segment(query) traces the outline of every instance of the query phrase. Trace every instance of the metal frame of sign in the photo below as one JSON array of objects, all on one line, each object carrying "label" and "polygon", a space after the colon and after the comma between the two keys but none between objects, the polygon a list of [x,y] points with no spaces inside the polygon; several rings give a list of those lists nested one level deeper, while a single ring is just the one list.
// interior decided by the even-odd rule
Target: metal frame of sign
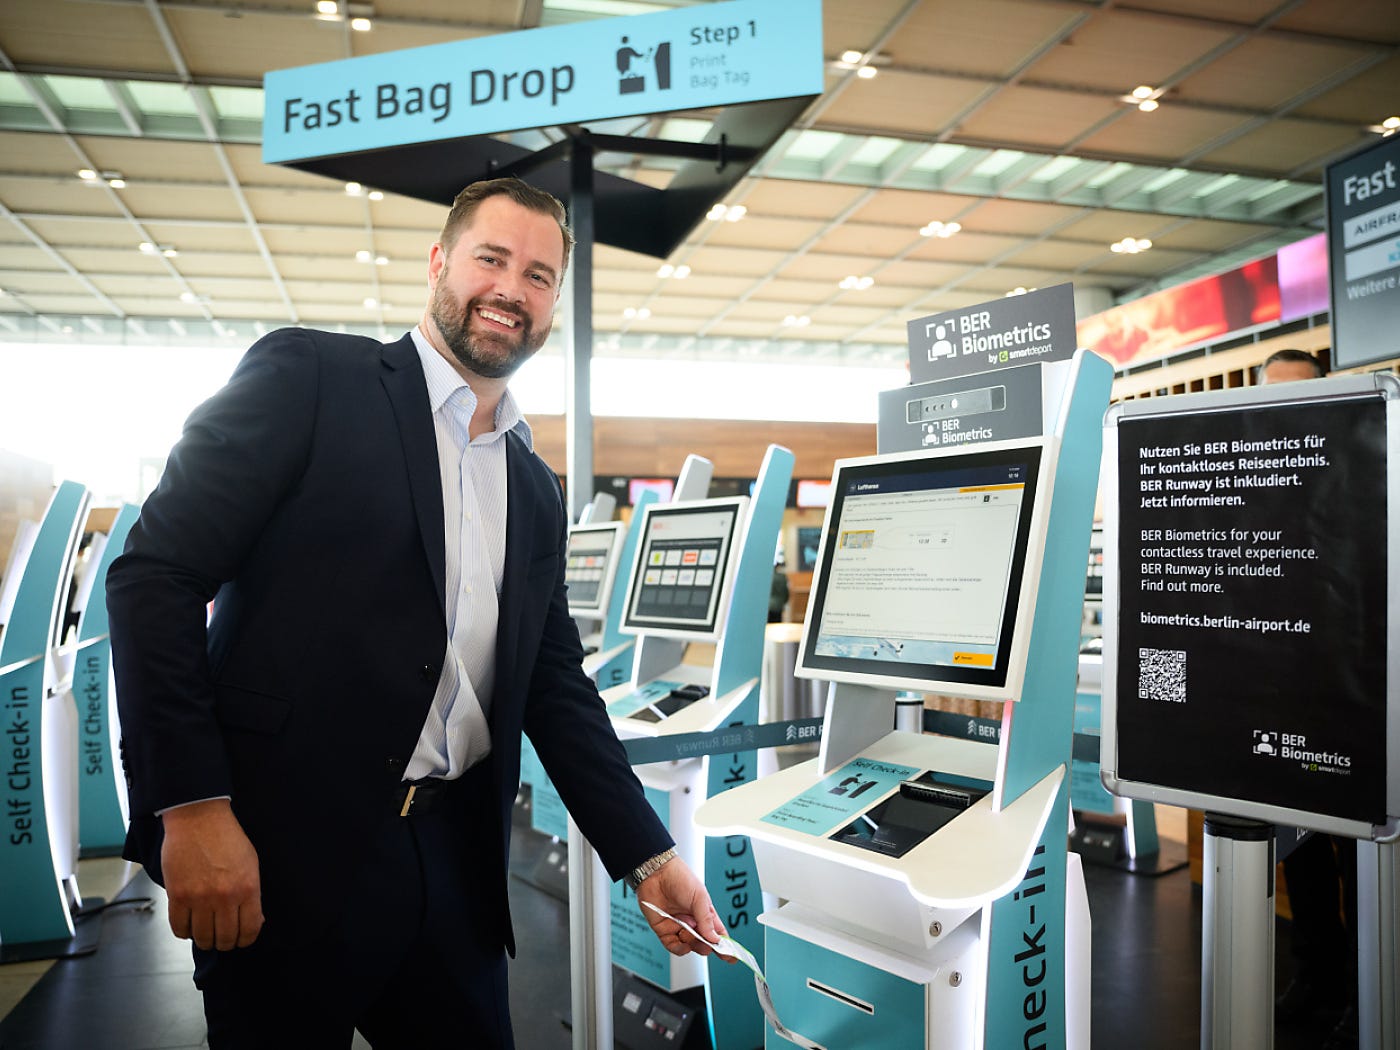
[{"label": "metal frame of sign", "polygon": [[[1352,838],[1385,841],[1400,836],[1400,558],[1393,556],[1395,523],[1400,520],[1400,489],[1395,468],[1400,465],[1400,381],[1385,373],[1183,395],[1130,401],[1114,405],[1105,416],[1101,491],[1106,512],[1104,528],[1104,654],[1101,773],[1105,786],[1117,795],[1336,834]],[[1171,783],[1152,783],[1120,777],[1119,677],[1122,592],[1119,507],[1123,492],[1119,466],[1119,425],[1126,420],[1226,413],[1249,407],[1362,404],[1373,405],[1379,400],[1384,407],[1386,476],[1384,499],[1387,517],[1385,549],[1389,551],[1385,584],[1384,676],[1385,682],[1384,802],[1387,820],[1375,823],[1251,800],[1204,793]]]}]

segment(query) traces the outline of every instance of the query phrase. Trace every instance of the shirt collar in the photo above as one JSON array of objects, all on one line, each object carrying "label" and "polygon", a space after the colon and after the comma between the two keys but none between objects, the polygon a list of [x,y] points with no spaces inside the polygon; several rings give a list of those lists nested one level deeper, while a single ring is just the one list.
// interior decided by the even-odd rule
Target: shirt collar
[{"label": "shirt collar", "polygon": [[[431,410],[436,414],[453,394],[462,389],[467,389],[470,404],[475,405],[475,395],[460,375],[428,341],[420,327],[415,326],[410,333],[422,365],[427,386]],[[513,429],[519,435],[529,450],[533,452],[533,434],[508,387],[498,404],[494,421],[494,434],[502,434]]]}]

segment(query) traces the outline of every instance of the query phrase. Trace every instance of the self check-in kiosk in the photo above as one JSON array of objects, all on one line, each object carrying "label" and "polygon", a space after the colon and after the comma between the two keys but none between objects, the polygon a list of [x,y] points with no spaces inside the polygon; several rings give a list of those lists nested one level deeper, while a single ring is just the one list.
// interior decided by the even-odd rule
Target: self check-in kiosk
[{"label": "self check-in kiosk", "polygon": [[0,693],[4,730],[0,743],[0,793],[3,798],[4,834],[0,836],[0,871],[4,871],[4,892],[0,894],[0,961],[73,954],[93,948],[74,934],[73,910],[82,903],[75,876],[78,852],[77,719],[65,695],[57,652],[67,609],[75,562],[89,501],[85,486],[66,481],[57,487],[38,526],[21,532],[14,557],[10,559],[0,603]]},{"label": "self check-in kiosk", "polygon": [[1400,618],[1396,614],[1400,583],[1393,526],[1400,514],[1400,384],[1390,375],[1347,376],[1124,402],[1106,416],[1103,461],[1106,519],[1103,782],[1120,796],[1205,810],[1201,1047],[1211,1050],[1265,1050],[1273,1045],[1275,824],[1358,839],[1359,1026],[1362,1050],[1400,1046],[1397,957],[1396,839],[1400,834]]},{"label": "self check-in kiosk", "polygon": [[[1088,1045],[1088,911],[1078,858],[1067,853],[1069,745],[1086,549],[1097,481],[1098,434],[1112,370],[1099,358],[1079,353],[1052,378],[1065,395],[1046,434],[991,442],[970,441],[838,462],[801,646],[798,675],[832,682],[819,757],[706,801],[695,816],[705,833],[749,835],[765,890],[786,903],[765,913],[767,978],[776,1011],[791,1030],[818,1047],[945,1048]],[[900,690],[1006,701],[1000,744],[893,730]],[[787,1045],[770,1032],[767,1047]]]},{"label": "self check-in kiosk", "polygon": [[[792,473],[793,456],[787,449],[770,446],[751,496],[682,500],[644,507],[639,525],[638,551],[627,583],[621,630],[638,639],[632,681],[602,693],[620,738],[660,737],[751,725],[757,721],[763,640],[774,552]],[[693,955],[674,957],[661,948],[624,884],[613,885],[611,904],[612,959],[621,970],[614,991],[614,1022],[619,1042],[627,1046],[678,1045],[703,1004],[711,1044],[719,1050],[755,1047],[762,1039],[763,1018],[747,977],[730,966]],[[636,767],[647,796],[677,842],[678,853],[703,877],[725,926],[752,951],[763,951],[755,922],[763,901],[748,842],[741,836],[706,841],[694,827],[695,808],[705,799],[755,778],[754,751],[655,762]],[[695,645],[715,647],[710,662],[687,658]]]}]

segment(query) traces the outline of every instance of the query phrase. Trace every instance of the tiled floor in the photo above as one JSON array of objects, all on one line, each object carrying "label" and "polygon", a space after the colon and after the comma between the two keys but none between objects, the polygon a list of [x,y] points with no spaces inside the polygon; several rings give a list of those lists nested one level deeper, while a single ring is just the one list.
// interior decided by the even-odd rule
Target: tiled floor
[{"label": "tiled floor", "polygon": [[[111,896],[125,884],[121,898],[153,896],[153,911],[132,905],[110,908],[102,918],[101,945],[94,955],[48,964],[29,963],[0,968],[0,1050],[170,1050],[203,1047],[203,1020],[186,947],[172,938],[165,924],[162,895],[139,870],[128,884],[120,861],[84,862],[79,873],[84,894]],[[1191,1050],[1199,1045],[1201,893],[1184,868],[1159,878],[1128,875],[1116,869],[1087,866],[1086,875],[1093,926],[1092,1047],[1096,1050]],[[565,1023],[569,1008],[567,909],[561,901],[519,878],[511,880],[512,902],[521,948],[512,970],[512,1011],[520,1050],[570,1050],[571,1037]],[[1276,1050],[1315,1050],[1324,1043],[1325,1025],[1276,1032]],[[544,842],[527,831],[518,833],[513,867],[521,873],[532,869]],[[1286,984],[1291,968],[1287,955],[1287,923],[1279,923],[1278,986]],[[1165,838],[1166,850],[1184,853],[1180,845]]]}]

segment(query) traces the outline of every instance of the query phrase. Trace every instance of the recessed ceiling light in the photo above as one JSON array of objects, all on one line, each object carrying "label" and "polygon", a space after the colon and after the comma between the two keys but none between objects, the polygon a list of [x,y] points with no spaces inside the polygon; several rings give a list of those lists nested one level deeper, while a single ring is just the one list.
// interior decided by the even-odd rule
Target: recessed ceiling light
[{"label": "recessed ceiling light", "polygon": [[1144,100],[1153,97],[1155,93],[1155,89],[1149,86],[1141,85],[1132,90],[1132,97],[1139,100]]},{"label": "recessed ceiling light", "polygon": [[78,177],[85,181],[95,181],[97,178],[97,172],[89,168],[82,168],[77,171]]},{"label": "recessed ceiling light", "polygon": [[377,266],[384,266],[388,264],[390,258],[383,254],[375,256],[374,261]]},{"label": "recessed ceiling light", "polygon": [[855,50],[845,50],[841,56],[841,61],[853,65],[861,61],[863,57],[863,53]]},{"label": "recessed ceiling light", "polygon": [[675,271],[675,267],[671,264],[667,263],[660,266],[657,271],[657,278],[666,279],[672,277]]},{"label": "recessed ceiling light", "polygon": [[144,241],[137,246],[139,251],[144,254],[155,254],[157,250],[156,246],[152,242]]},{"label": "recessed ceiling light", "polygon": [[119,176],[107,179],[108,186],[114,189],[120,189],[125,188],[127,184],[125,179]]},{"label": "recessed ceiling light", "polygon": [[1154,99],[1149,98],[1143,100],[1139,103],[1137,108],[1143,112],[1153,112],[1159,108],[1159,103]]},{"label": "recessed ceiling light", "polygon": [[806,315],[794,315],[788,314],[782,321],[783,326],[790,327],[804,327],[810,324],[810,317]]},{"label": "recessed ceiling light", "polygon": [[932,221],[920,229],[921,236],[928,237],[937,236],[941,238],[947,238],[953,236],[961,230],[961,223]]},{"label": "recessed ceiling light", "polygon": [[339,6],[337,0],[319,0],[316,4],[316,11],[319,15],[326,16],[335,16],[339,14]]},{"label": "recessed ceiling light", "polygon": [[356,254],[356,261],[358,262],[367,264],[372,261],[373,256],[371,252],[367,250],[359,250]]},{"label": "recessed ceiling light", "polygon": [[364,193],[362,184],[353,181],[345,183],[345,194],[352,196],[359,196]]},{"label": "recessed ceiling light", "polygon": [[1123,254],[1137,254],[1151,249],[1152,243],[1151,239],[1127,237],[1109,246],[1112,252]]},{"label": "recessed ceiling light", "polygon": [[866,79],[872,79],[878,75],[878,70],[872,66],[866,65],[858,68],[856,74],[859,78]]},{"label": "recessed ceiling light", "polygon": [[748,210],[745,205],[726,206],[722,203],[716,203],[707,214],[707,218],[711,221],[723,221],[736,222],[743,218]]},{"label": "recessed ceiling light", "polygon": [[173,258],[178,257],[179,253],[177,249],[172,246],[165,246],[160,249],[162,255],[167,258]]},{"label": "recessed ceiling light", "polygon": [[362,17],[352,18],[350,23],[352,30],[363,32],[367,32],[371,30],[372,24],[370,19]]},{"label": "recessed ceiling light", "polygon": [[866,275],[859,276],[853,275],[849,275],[842,279],[839,285],[842,289],[851,290],[863,290],[867,289],[872,285],[874,281],[873,277]]},{"label": "recessed ceiling light", "polygon": [[366,309],[376,309],[380,304],[378,299],[373,297],[367,297],[363,299],[363,304]]},{"label": "recessed ceiling light", "polygon": [[384,195],[382,191],[372,190],[367,195],[369,200],[374,201],[381,201],[384,199]]},{"label": "recessed ceiling light", "polygon": [[628,319],[645,319],[651,317],[651,311],[647,307],[637,308],[629,307],[624,309],[623,316]]}]

